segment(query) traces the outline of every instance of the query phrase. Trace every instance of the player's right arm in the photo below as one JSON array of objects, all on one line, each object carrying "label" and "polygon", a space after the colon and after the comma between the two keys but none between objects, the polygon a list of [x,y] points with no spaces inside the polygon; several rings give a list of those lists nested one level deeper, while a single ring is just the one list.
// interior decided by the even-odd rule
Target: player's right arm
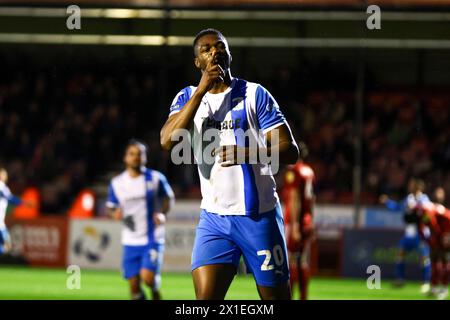
[{"label": "player's right arm", "polygon": [[224,73],[223,69],[221,68],[219,64],[213,64],[211,60],[204,71],[202,71],[202,76],[197,88],[193,94],[189,99],[182,107],[180,111],[170,116],[160,131],[160,144],[163,149],[169,151],[173,146],[175,141],[172,140],[172,137],[175,132],[180,129],[190,129],[194,117],[203,97],[213,86],[216,81],[223,81]]},{"label": "player's right arm", "polygon": [[291,236],[293,241],[296,242],[301,241],[300,222],[301,198],[299,194],[299,183],[298,178],[295,172],[292,168],[289,168],[286,173],[284,179],[285,186],[287,189],[287,201],[286,205],[288,208],[290,214],[289,225],[290,223]]},{"label": "player's right arm", "polygon": [[379,200],[381,204],[385,205],[386,208],[390,211],[400,211],[405,209],[405,204],[401,202],[398,202],[389,198],[387,195],[384,194],[380,196]]}]

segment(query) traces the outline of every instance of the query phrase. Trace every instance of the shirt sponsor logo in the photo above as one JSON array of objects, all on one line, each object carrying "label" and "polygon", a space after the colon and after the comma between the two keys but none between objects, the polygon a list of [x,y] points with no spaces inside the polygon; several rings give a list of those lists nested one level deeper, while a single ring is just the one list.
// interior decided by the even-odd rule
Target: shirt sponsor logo
[{"label": "shirt sponsor logo", "polygon": [[233,120],[218,121],[212,118],[203,118],[203,129],[214,128],[214,129],[223,130],[230,130],[242,128],[241,127],[242,120],[240,118]]}]

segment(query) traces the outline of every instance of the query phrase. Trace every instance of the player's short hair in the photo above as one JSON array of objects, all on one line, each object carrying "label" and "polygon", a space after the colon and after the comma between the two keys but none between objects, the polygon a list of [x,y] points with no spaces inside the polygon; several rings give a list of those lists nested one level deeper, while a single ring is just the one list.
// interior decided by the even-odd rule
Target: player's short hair
[{"label": "player's short hair", "polygon": [[145,165],[147,162],[147,153],[149,149],[147,144],[141,140],[133,138],[127,142],[127,143],[125,147],[125,152],[127,151],[130,146],[135,146],[139,148],[141,152],[142,165]]},{"label": "player's short hair", "polygon": [[0,174],[5,173],[7,176],[8,174],[8,173],[6,169],[6,167],[0,166]]},{"label": "player's short hair", "polygon": [[209,34],[214,34],[221,37],[225,38],[223,34],[218,30],[213,28],[206,28],[208,29],[204,29],[197,33],[197,34],[194,39],[193,44],[194,57],[198,56],[197,55],[197,48],[196,50],[198,40],[202,37]]},{"label": "player's short hair", "polygon": [[417,179],[415,180],[416,186],[416,188],[422,191],[424,191],[426,186],[425,181],[421,179]]}]

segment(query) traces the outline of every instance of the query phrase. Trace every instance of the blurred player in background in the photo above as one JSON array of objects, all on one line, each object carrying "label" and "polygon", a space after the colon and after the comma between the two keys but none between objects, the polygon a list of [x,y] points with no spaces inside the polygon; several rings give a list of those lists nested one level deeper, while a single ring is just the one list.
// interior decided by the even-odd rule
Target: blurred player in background
[{"label": "blurred player in background", "polygon": [[0,167],[0,254],[8,253],[11,249],[11,240],[8,231],[6,227],[5,220],[8,204],[17,205],[25,204],[25,205],[33,208],[35,204],[24,201],[17,197],[13,195],[7,185],[8,179],[8,174],[5,168]]},{"label": "blurred player in background", "polygon": [[432,264],[431,283],[431,289],[430,293],[435,296],[440,300],[446,299],[448,295],[448,285],[450,274],[450,210],[439,204],[429,203],[418,207],[419,213],[421,216],[421,222],[429,228],[430,234],[427,238],[431,251],[430,256]]},{"label": "blurred player in background", "polygon": [[389,199],[387,195],[380,196],[380,202],[384,204],[389,210],[396,211],[403,211],[405,224],[405,233],[399,243],[396,267],[396,279],[395,286],[403,286],[405,277],[405,263],[404,261],[405,253],[414,250],[419,252],[421,258],[423,283],[421,287],[421,292],[425,294],[429,292],[430,288],[431,264],[429,254],[429,248],[426,242],[422,239],[419,228],[420,223],[419,218],[415,209],[418,205],[423,205],[431,202],[429,198],[424,192],[425,186],[424,181],[416,178],[411,178],[408,183],[408,189],[409,193],[403,201],[399,202]]},{"label": "blurred player in background", "polygon": [[437,187],[434,192],[433,197],[434,203],[438,204],[445,205],[445,201],[446,197],[445,191],[443,187]]},{"label": "blurred player in background", "polygon": [[[200,177],[202,197],[200,220],[197,228],[192,257],[192,273],[197,299],[223,299],[236,273],[241,255],[255,278],[259,295],[263,299],[290,299],[289,271],[286,246],[283,229],[283,218],[270,163],[258,156],[262,154],[279,155],[279,163],[294,164],[298,158],[298,148],[285,118],[272,95],[262,85],[231,77],[230,67],[232,58],[226,38],[218,30],[206,29],[197,34],[194,41],[194,64],[203,73],[197,87],[189,86],[177,94],[171,106],[169,117],[161,131],[161,146],[169,151],[175,143],[174,135],[182,129],[191,129],[201,134],[194,137],[194,151],[203,151],[203,134],[212,128],[218,131],[217,147],[211,154],[213,162],[209,164],[201,158],[196,158]],[[248,140],[243,136],[247,132],[258,141],[257,147],[248,147]],[[250,163],[249,158],[258,160]],[[240,153],[244,159],[238,159]]]},{"label": "blurred player in background", "polygon": [[285,220],[285,227],[289,260],[291,280],[291,289],[293,289],[296,282],[298,283],[301,300],[307,300],[307,291],[310,274],[309,266],[310,264],[310,254],[313,231],[313,215],[314,195],[313,191],[314,173],[311,167],[304,162],[308,154],[307,146],[301,142],[298,144],[300,152],[300,159],[296,164],[288,167],[284,176],[284,184],[282,193],[283,197]]},{"label": "blurred player in background", "polygon": [[439,299],[444,299],[448,293],[448,277],[446,283],[445,278],[445,271],[446,262],[450,260],[449,258],[445,257],[445,253],[442,246],[441,235],[441,229],[438,223],[438,220],[436,216],[438,211],[439,205],[443,206],[445,203],[445,190],[441,187],[437,187],[433,194],[434,205],[425,206],[424,208],[418,207],[419,213],[421,216],[421,221],[424,226],[423,230],[430,231],[427,233],[423,233],[423,237],[427,242],[430,248],[431,274],[431,289],[429,293]]},{"label": "blurred player in background", "polygon": [[119,175],[113,178],[109,186],[108,199],[106,204],[110,211],[110,215],[115,219],[123,221],[122,239],[123,249],[123,275],[129,282],[132,300],[142,300],[147,299],[141,286],[141,281],[150,288],[154,300],[161,299],[160,289],[161,281],[161,266],[163,258],[165,235],[165,229],[164,225],[167,214],[173,204],[174,194],[164,175],[157,171],[145,167],[147,154],[147,147],[141,141],[131,140],[126,147],[124,159],[126,170]]}]

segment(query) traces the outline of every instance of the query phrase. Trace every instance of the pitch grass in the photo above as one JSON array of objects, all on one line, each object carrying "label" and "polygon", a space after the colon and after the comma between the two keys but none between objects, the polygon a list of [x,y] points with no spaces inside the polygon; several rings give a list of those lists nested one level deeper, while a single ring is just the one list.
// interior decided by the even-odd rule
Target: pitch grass
[{"label": "pitch grass", "polygon": [[[69,290],[66,286],[68,275],[64,269],[34,268],[19,266],[0,266],[0,299],[43,299],[47,300],[60,299],[102,299],[129,299],[127,282],[121,278],[121,273],[113,271],[81,270],[81,290]],[[409,282],[401,289],[393,288],[391,282],[387,280],[381,283],[381,290],[369,290],[366,285],[366,279],[360,279],[320,278],[316,277],[311,280],[310,287],[310,299],[318,300],[329,299],[349,299],[353,300],[388,299],[428,299],[419,293],[420,282]],[[164,299],[194,299],[194,293],[192,281],[190,274],[164,273],[162,283],[162,294]],[[247,300],[259,299],[256,290],[253,278],[249,276],[237,276],[229,289],[226,299]],[[294,298],[298,298],[298,293],[294,291]]]}]

